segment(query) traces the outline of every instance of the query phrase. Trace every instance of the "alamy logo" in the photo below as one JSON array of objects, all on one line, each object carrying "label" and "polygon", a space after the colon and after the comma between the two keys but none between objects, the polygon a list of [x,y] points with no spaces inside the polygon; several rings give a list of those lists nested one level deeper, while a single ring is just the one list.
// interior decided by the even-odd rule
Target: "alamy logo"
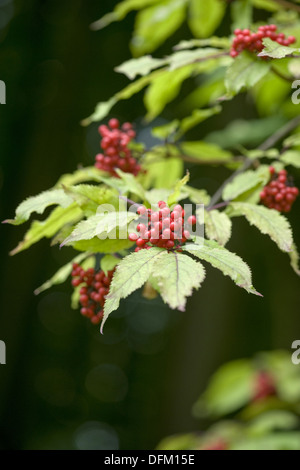
[{"label": "alamy logo", "polygon": [[4,342],[2,341],[0,341],[0,364],[4,364],[5,366],[6,362],[6,346]]},{"label": "alamy logo", "polygon": [[292,88],[297,90],[292,94],[292,100],[293,104],[298,105],[300,104],[300,97],[299,99],[300,93],[300,80],[295,80],[292,85]]},{"label": "alamy logo", "polygon": [[293,364],[295,365],[299,365],[300,363],[300,340],[295,340],[292,344],[292,349],[296,349],[292,355],[291,359]]},{"label": "alamy logo", "polygon": [[6,86],[4,82],[5,81],[0,80],[0,104],[6,104]]}]

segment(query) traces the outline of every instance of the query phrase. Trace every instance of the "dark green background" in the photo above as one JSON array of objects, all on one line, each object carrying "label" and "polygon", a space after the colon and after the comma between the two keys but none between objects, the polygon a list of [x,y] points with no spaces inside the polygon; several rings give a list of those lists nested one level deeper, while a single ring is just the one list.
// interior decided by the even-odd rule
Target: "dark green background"
[{"label": "dark green background", "polygon": [[[0,337],[7,345],[7,365],[0,365],[0,449],[58,449],[91,448],[152,449],[164,435],[202,428],[191,414],[191,407],[217,366],[231,359],[253,355],[256,351],[280,348],[289,349],[293,340],[300,338],[299,301],[299,280],[290,268],[288,257],[277,250],[275,244],[242,221],[235,220],[235,233],[228,247],[242,256],[252,266],[255,286],[264,295],[263,299],[248,294],[234,286],[228,278],[209,268],[203,288],[190,299],[185,313],[171,312],[157,299],[147,303],[139,294],[129,298],[109,320],[103,337],[68,305],[72,288],[67,284],[35,297],[32,291],[53,274],[58,267],[73,256],[72,248],[50,248],[47,240],[13,258],[7,255],[24,235],[24,227],[1,226],[1,290]],[[111,9],[117,1],[101,0],[25,0],[0,2],[0,78],[7,84],[7,104],[0,107],[0,182],[2,191],[1,220],[12,216],[19,202],[54,185],[60,174],[73,171],[78,164],[91,165],[99,143],[96,125],[83,129],[78,122],[91,113],[98,101],[105,100],[127,83],[126,78],[113,72],[114,67],[130,57],[128,45],[135,15],[100,32],[91,32],[89,24]],[[190,166],[193,184],[214,191],[228,174],[228,170]],[[142,131],[143,99],[139,95],[129,103],[121,102],[113,113],[120,119],[135,121]],[[234,117],[256,117],[251,105],[243,97],[227,107],[217,123],[220,129]],[[158,51],[158,55],[169,53],[171,45],[190,35],[184,27]],[[299,200],[289,218],[295,228],[295,238],[300,246]],[[176,117],[176,106],[170,106],[164,117]],[[5,26],[7,12],[12,18]],[[204,133],[215,129],[202,127]]]}]

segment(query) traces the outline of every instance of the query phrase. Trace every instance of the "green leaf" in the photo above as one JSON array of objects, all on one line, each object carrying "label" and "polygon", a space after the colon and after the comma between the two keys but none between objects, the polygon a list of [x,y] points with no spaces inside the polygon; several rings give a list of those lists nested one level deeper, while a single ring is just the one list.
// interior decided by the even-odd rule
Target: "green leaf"
[{"label": "green leaf", "polygon": [[112,205],[117,208],[119,201],[118,193],[102,185],[102,186],[96,185],[80,184],[80,185],[68,187],[64,187],[64,191],[75,201],[84,212],[86,216],[94,215],[97,211],[99,205],[104,204],[108,204]]},{"label": "green leaf", "polygon": [[91,254],[87,252],[88,253],[82,253],[78,255],[68,263],[59,269],[52,277],[52,278],[47,281],[41,286],[34,291],[35,295],[38,295],[44,291],[50,288],[54,285],[56,285],[64,283],[70,275],[72,271],[72,269],[73,263],[77,263],[79,264]]},{"label": "green leaf", "polygon": [[131,254],[122,259],[118,265],[115,272],[110,286],[110,290],[105,302],[104,309],[104,316],[100,331],[103,332],[103,328],[106,321],[111,312],[115,311],[119,306],[120,300],[126,298],[133,292],[143,286],[145,282],[149,279],[152,272],[153,263],[156,263],[158,258],[165,251],[162,249],[156,248],[152,248],[148,250],[143,250]]},{"label": "green leaf", "polygon": [[199,439],[196,434],[191,433],[189,434],[183,434],[173,435],[169,437],[163,439],[157,446],[156,450],[173,450],[171,451],[177,450],[181,451],[182,450],[191,450],[197,448],[197,444]]},{"label": "green leaf", "polygon": [[173,252],[164,251],[156,260],[152,269],[152,276],[157,279],[160,293],[165,303],[166,303],[173,309],[177,309],[181,311],[185,311],[186,298],[190,296],[194,288],[198,289],[205,278],[205,270],[201,263],[197,262],[185,254]]},{"label": "green leaf", "polygon": [[75,202],[66,208],[58,207],[54,209],[48,218],[44,221],[34,221],[29,229],[25,235],[24,240],[18,244],[18,246],[9,254],[14,255],[28,248],[40,240],[45,237],[49,238],[53,236],[65,225],[70,223],[71,224],[76,222],[82,218],[83,214],[81,210]]},{"label": "green leaf", "polygon": [[198,189],[194,188],[190,186],[186,185],[184,188],[184,190],[190,200],[195,204],[202,204],[206,206],[210,203],[210,199],[211,199],[206,190]]},{"label": "green leaf", "polygon": [[288,252],[292,251],[293,241],[292,231],[288,220],[276,210],[265,208],[267,207],[241,202],[235,202],[230,204],[230,208],[234,210],[232,216],[244,215],[251,225],[255,225],[263,234],[268,234],[283,252]]},{"label": "green leaf", "polygon": [[224,201],[227,201],[235,199],[239,196],[249,191],[250,190],[254,190],[261,187],[267,183],[269,178],[269,171],[267,166],[265,173],[249,170],[244,172],[238,175],[229,183],[224,188],[222,196]]},{"label": "green leaf", "polygon": [[[112,238],[108,235],[112,235],[116,241],[116,228],[125,228],[130,222],[138,217],[137,214],[126,212],[118,212],[114,211],[110,212],[104,211],[90,217],[86,220],[80,222],[75,228],[72,233],[61,245],[61,246],[73,244],[75,242],[83,240],[89,240],[95,237],[105,240],[107,238]],[[121,238],[123,239],[127,238],[126,234],[123,233]]]},{"label": "green leaf", "polygon": [[[143,164],[143,168],[145,168],[146,172],[145,177],[141,181],[146,180],[148,185],[153,187],[157,189],[162,188],[166,189],[170,195],[170,190],[174,185],[182,176],[184,168],[183,160],[179,158],[168,158],[157,160],[153,154],[153,162],[149,159]],[[150,202],[148,195],[146,192],[146,199]]]},{"label": "green leaf", "polygon": [[195,0],[191,0],[189,7],[189,14],[188,23],[193,35],[197,37],[204,38],[211,36],[220,24],[224,16],[226,9],[226,3],[220,0],[207,0],[203,1]]},{"label": "green leaf", "polygon": [[[71,243],[73,248],[78,251],[89,251],[95,253],[99,253],[108,254],[112,253],[121,252],[130,248],[134,245],[127,239],[111,239],[109,238],[102,240],[96,237],[89,240],[83,240]],[[118,236],[118,230],[117,233]]]},{"label": "green leaf", "polygon": [[300,168],[300,151],[294,150],[288,150],[281,156],[280,161],[286,164],[287,165],[291,165],[297,168]]},{"label": "green leaf", "polygon": [[126,192],[128,192],[136,195],[143,200],[144,198],[145,200],[145,192],[142,186],[138,181],[132,174],[123,172],[119,169],[116,170],[116,171],[121,180],[124,182],[126,188]]},{"label": "green leaf", "polygon": [[114,9],[114,11],[107,14],[95,22],[91,24],[91,30],[98,30],[103,28],[115,21],[120,21],[126,17],[128,13],[129,13],[133,10],[139,10],[144,8],[148,6],[159,2],[161,0],[125,0],[122,2],[118,3]]},{"label": "green leaf", "polygon": [[252,22],[253,10],[251,0],[240,0],[237,2],[233,2],[231,5],[232,27],[232,31],[238,28],[243,29],[250,28]]},{"label": "green leaf", "polygon": [[238,93],[244,89],[251,88],[265,76],[267,75],[270,70],[271,65],[267,61],[258,60],[245,53],[244,53],[235,58],[231,66],[227,69],[225,83],[228,93],[234,95]]},{"label": "green leaf", "polygon": [[112,271],[117,265],[120,261],[120,258],[117,257],[112,255],[106,255],[102,258],[101,259],[100,264],[101,270],[103,270],[105,274],[106,276],[108,272],[108,271]]},{"label": "green leaf", "polygon": [[275,41],[273,41],[269,38],[265,38],[264,40],[263,38],[264,49],[257,55],[260,57],[267,57],[265,56],[275,59],[279,59],[292,55],[296,52],[300,52],[300,49],[284,46],[283,46],[279,44]]},{"label": "green leaf", "polygon": [[16,214],[15,219],[11,220],[6,220],[5,223],[9,223],[13,225],[18,225],[22,224],[28,220],[33,212],[40,214],[42,214],[46,208],[52,205],[58,205],[65,208],[71,205],[73,201],[71,197],[65,194],[65,192],[61,189],[53,189],[44,192],[36,196],[31,197],[22,202],[16,209]]},{"label": "green leaf", "polygon": [[197,257],[210,263],[214,267],[222,271],[225,276],[229,276],[235,283],[236,285],[245,289],[249,293],[261,296],[253,287],[251,272],[249,267],[240,257],[224,248],[216,242],[196,238],[196,243],[186,245],[183,249]]},{"label": "green leaf", "polygon": [[300,450],[300,432],[288,432],[279,432],[253,438],[249,438],[249,437],[239,440],[230,447],[231,450],[264,450],[262,451],[271,450]]},{"label": "green leaf", "polygon": [[140,56],[153,51],[160,45],[179,28],[185,18],[186,0],[162,0],[157,4],[144,9],[137,14],[135,24],[135,28],[132,40],[131,41],[131,49],[134,56]]},{"label": "green leaf", "polygon": [[249,434],[253,436],[262,435],[266,434],[272,431],[281,430],[290,430],[297,427],[299,423],[299,418],[294,414],[288,411],[282,410],[271,410],[253,419],[248,428]]},{"label": "green leaf", "polygon": [[220,106],[214,106],[214,107],[206,109],[194,109],[191,115],[183,119],[180,123],[180,130],[176,137],[176,140],[186,133],[188,131],[202,122],[214,115],[218,114],[222,111],[222,107]]},{"label": "green leaf", "polygon": [[119,66],[115,68],[115,71],[124,74],[132,81],[135,77],[139,75],[143,76],[148,75],[151,70],[159,68],[167,63],[167,59],[158,59],[154,58],[150,55],[146,55],[137,59],[132,59],[125,62]]},{"label": "green leaf", "polygon": [[78,170],[71,174],[62,175],[55,186],[57,188],[61,188],[62,185],[66,186],[70,186],[85,182],[90,182],[94,181],[97,182],[102,181],[99,179],[103,173],[103,172],[98,169],[94,166],[82,168]]},{"label": "green leaf", "polygon": [[280,4],[273,0],[251,0],[254,7],[259,9],[263,9],[268,11],[275,12],[283,8]]},{"label": "green leaf", "polygon": [[190,178],[190,175],[188,171],[187,174],[175,185],[174,190],[170,195],[168,198],[168,205],[171,206],[179,201],[180,195],[181,197],[181,192],[184,187],[188,182]]},{"label": "green leaf", "polygon": [[201,48],[194,50],[181,50],[172,54],[172,55],[168,56],[168,61],[170,65],[170,70],[173,71],[188,65],[193,64],[197,64],[197,62],[207,61],[212,60],[216,60],[219,58],[224,58],[224,52],[216,48]]},{"label": "green leaf", "polygon": [[289,254],[291,261],[291,265],[293,269],[298,276],[300,276],[299,257],[298,249],[297,248],[295,244],[292,245],[292,250]]},{"label": "green leaf", "polygon": [[217,241],[220,245],[225,246],[231,237],[232,229],[232,223],[230,219],[224,212],[220,212],[217,210],[210,211],[205,211],[204,215],[205,231],[206,235],[208,239]]},{"label": "green leaf", "polygon": [[179,126],[180,121],[177,119],[173,120],[173,121],[163,125],[152,128],[152,135],[157,138],[164,140],[171,136],[175,133]]},{"label": "green leaf", "polygon": [[255,372],[251,363],[247,360],[237,360],[224,365],[214,374],[205,392],[194,406],[193,411],[196,416],[202,416],[207,413],[209,416],[218,417],[223,416],[233,412],[244,406],[251,400],[253,391],[253,385],[255,377]]},{"label": "green leaf", "polygon": [[193,47],[204,47],[209,46],[214,48],[229,49],[231,44],[231,43],[230,39],[226,37],[222,37],[212,36],[212,37],[204,39],[199,39],[183,40],[178,43],[174,48],[174,50],[178,50],[189,49]]},{"label": "green leaf", "polygon": [[145,87],[155,78],[157,74],[162,73],[159,71],[154,71],[148,75],[137,80],[130,84],[107,101],[98,103],[92,115],[85,119],[81,121],[82,126],[87,126],[94,122],[100,121],[107,116],[112,108],[118,101],[122,100],[126,100],[130,98],[135,94],[139,92]]},{"label": "green leaf", "polygon": [[182,82],[188,78],[191,74],[192,70],[193,69],[189,66],[173,71],[162,71],[157,77],[153,79],[144,96],[145,105],[148,112],[146,116],[147,120],[151,121],[161,113],[167,104],[175,98],[179,93]]},{"label": "green leaf", "polygon": [[205,162],[216,163],[229,163],[232,159],[232,153],[228,151],[224,150],[220,147],[214,144],[202,141],[192,141],[190,142],[183,142],[181,145],[184,154],[198,159]]}]

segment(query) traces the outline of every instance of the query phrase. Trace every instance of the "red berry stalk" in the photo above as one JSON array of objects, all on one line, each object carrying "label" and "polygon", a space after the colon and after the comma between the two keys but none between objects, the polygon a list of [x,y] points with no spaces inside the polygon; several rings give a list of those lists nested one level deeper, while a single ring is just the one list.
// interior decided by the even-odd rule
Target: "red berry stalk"
[{"label": "red berry stalk", "polygon": [[254,392],[253,401],[258,401],[267,398],[267,397],[276,395],[276,389],[275,384],[273,378],[269,373],[264,371],[260,371],[255,379],[254,388]]},{"label": "red berry stalk", "polygon": [[105,302],[105,298],[109,291],[109,287],[113,276],[114,270],[108,272],[107,277],[102,270],[96,271],[92,267],[85,271],[80,265],[74,263],[72,273],[72,283],[73,287],[83,286],[80,289],[80,296],[79,301],[81,305],[81,314],[90,319],[91,322],[96,325],[100,323],[103,317],[103,307]]},{"label": "red berry stalk", "polygon": [[[133,233],[129,234],[129,240],[135,242],[137,246],[134,250],[137,252],[142,249],[148,249],[154,246],[167,249],[180,251],[182,246],[190,237],[190,232],[184,228],[184,219],[185,213],[181,205],[177,204],[172,211],[169,208],[163,200],[158,203],[159,211],[153,211],[142,206],[138,208],[137,213],[141,216],[141,220],[137,227],[137,231],[140,234]],[[190,216],[187,221],[189,226],[196,225],[196,216]]]},{"label": "red berry stalk", "polygon": [[266,186],[264,188],[260,195],[261,202],[270,209],[274,209],[280,212],[290,212],[293,204],[299,195],[299,191],[297,187],[294,187],[292,181],[288,177],[286,170],[282,170],[277,174],[275,171],[274,167],[270,167],[270,173],[272,177],[271,182]]},{"label": "red berry stalk", "polygon": [[120,169],[126,173],[131,173],[136,176],[140,171],[141,167],[137,162],[128,146],[130,142],[136,135],[130,123],[124,123],[121,129],[118,119],[111,119],[108,124],[108,126],[102,124],[99,128],[99,132],[102,137],[101,144],[103,153],[96,155],[96,161],[95,166],[99,169],[107,172],[114,176],[119,177],[114,169]]},{"label": "red berry stalk", "polygon": [[273,24],[270,25],[260,26],[256,33],[251,33],[249,29],[236,29],[234,33],[235,37],[232,44],[230,55],[235,58],[244,50],[247,50],[254,53],[260,53],[264,49],[263,40],[265,38],[269,38],[279,44],[284,46],[288,46],[296,42],[296,38],[294,36],[290,36],[286,38],[285,34],[281,33],[277,33],[277,26]]}]

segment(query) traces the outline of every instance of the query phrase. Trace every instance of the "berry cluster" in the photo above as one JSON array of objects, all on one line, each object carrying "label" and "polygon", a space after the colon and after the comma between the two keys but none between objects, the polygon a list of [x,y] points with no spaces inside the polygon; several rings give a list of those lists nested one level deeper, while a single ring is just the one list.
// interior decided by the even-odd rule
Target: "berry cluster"
[{"label": "berry cluster", "polygon": [[295,43],[296,39],[293,35],[286,38],[285,34],[281,33],[277,33],[277,26],[273,24],[270,25],[260,26],[256,33],[251,33],[249,29],[236,29],[234,33],[235,37],[232,44],[230,55],[234,58],[238,56],[243,50],[247,50],[256,53],[260,53],[264,49],[263,40],[265,38],[269,38],[279,44],[284,46],[288,46]]},{"label": "berry cluster", "polygon": [[[185,212],[181,205],[177,204],[172,211],[163,200],[158,203],[159,211],[153,211],[142,206],[137,209],[137,213],[141,216],[137,228],[139,235],[136,233],[129,233],[129,240],[135,242],[137,246],[134,250],[137,252],[142,249],[148,249],[154,246],[170,250],[175,249],[180,252],[182,246],[190,237],[190,233],[187,229],[186,231],[184,222]],[[188,217],[187,223],[189,227],[196,224],[196,217],[192,215],[193,216]]]},{"label": "berry cluster", "polygon": [[85,270],[78,264],[74,263],[72,273],[72,283],[73,287],[83,286],[80,289],[80,296],[79,300],[81,305],[81,314],[90,319],[92,323],[96,325],[100,323],[103,317],[103,308],[105,301],[105,297],[108,293],[110,284],[113,276],[114,270],[108,272],[107,277],[102,270],[96,271],[92,268]]},{"label": "berry cluster", "polygon": [[126,173],[131,173],[136,176],[140,172],[141,168],[137,162],[128,146],[130,142],[136,135],[130,123],[124,123],[121,128],[118,119],[111,119],[108,124],[108,126],[102,124],[99,128],[99,132],[102,137],[101,144],[103,153],[96,155],[96,161],[95,166],[99,169],[107,172],[114,176],[118,176],[115,171],[116,167]]},{"label": "berry cluster", "polygon": [[255,379],[255,386],[253,398],[254,401],[258,401],[268,397],[276,395],[276,389],[275,384],[273,378],[269,373],[264,371],[259,371]]},{"label": "berry cluster", "polygon": [[274,167],[270,167],[270,171],[272,178],[270,183],[266,186],[264,188],[260,195],[261,202],[266,206],[271,209],[275,209],[281,212],[289,212],[291,209],[293,204],[297,198],[299,194],[298,188],[294,187],[292,181],[288,179],[287,170],[282,170],[277,174],[275,171]]}]

